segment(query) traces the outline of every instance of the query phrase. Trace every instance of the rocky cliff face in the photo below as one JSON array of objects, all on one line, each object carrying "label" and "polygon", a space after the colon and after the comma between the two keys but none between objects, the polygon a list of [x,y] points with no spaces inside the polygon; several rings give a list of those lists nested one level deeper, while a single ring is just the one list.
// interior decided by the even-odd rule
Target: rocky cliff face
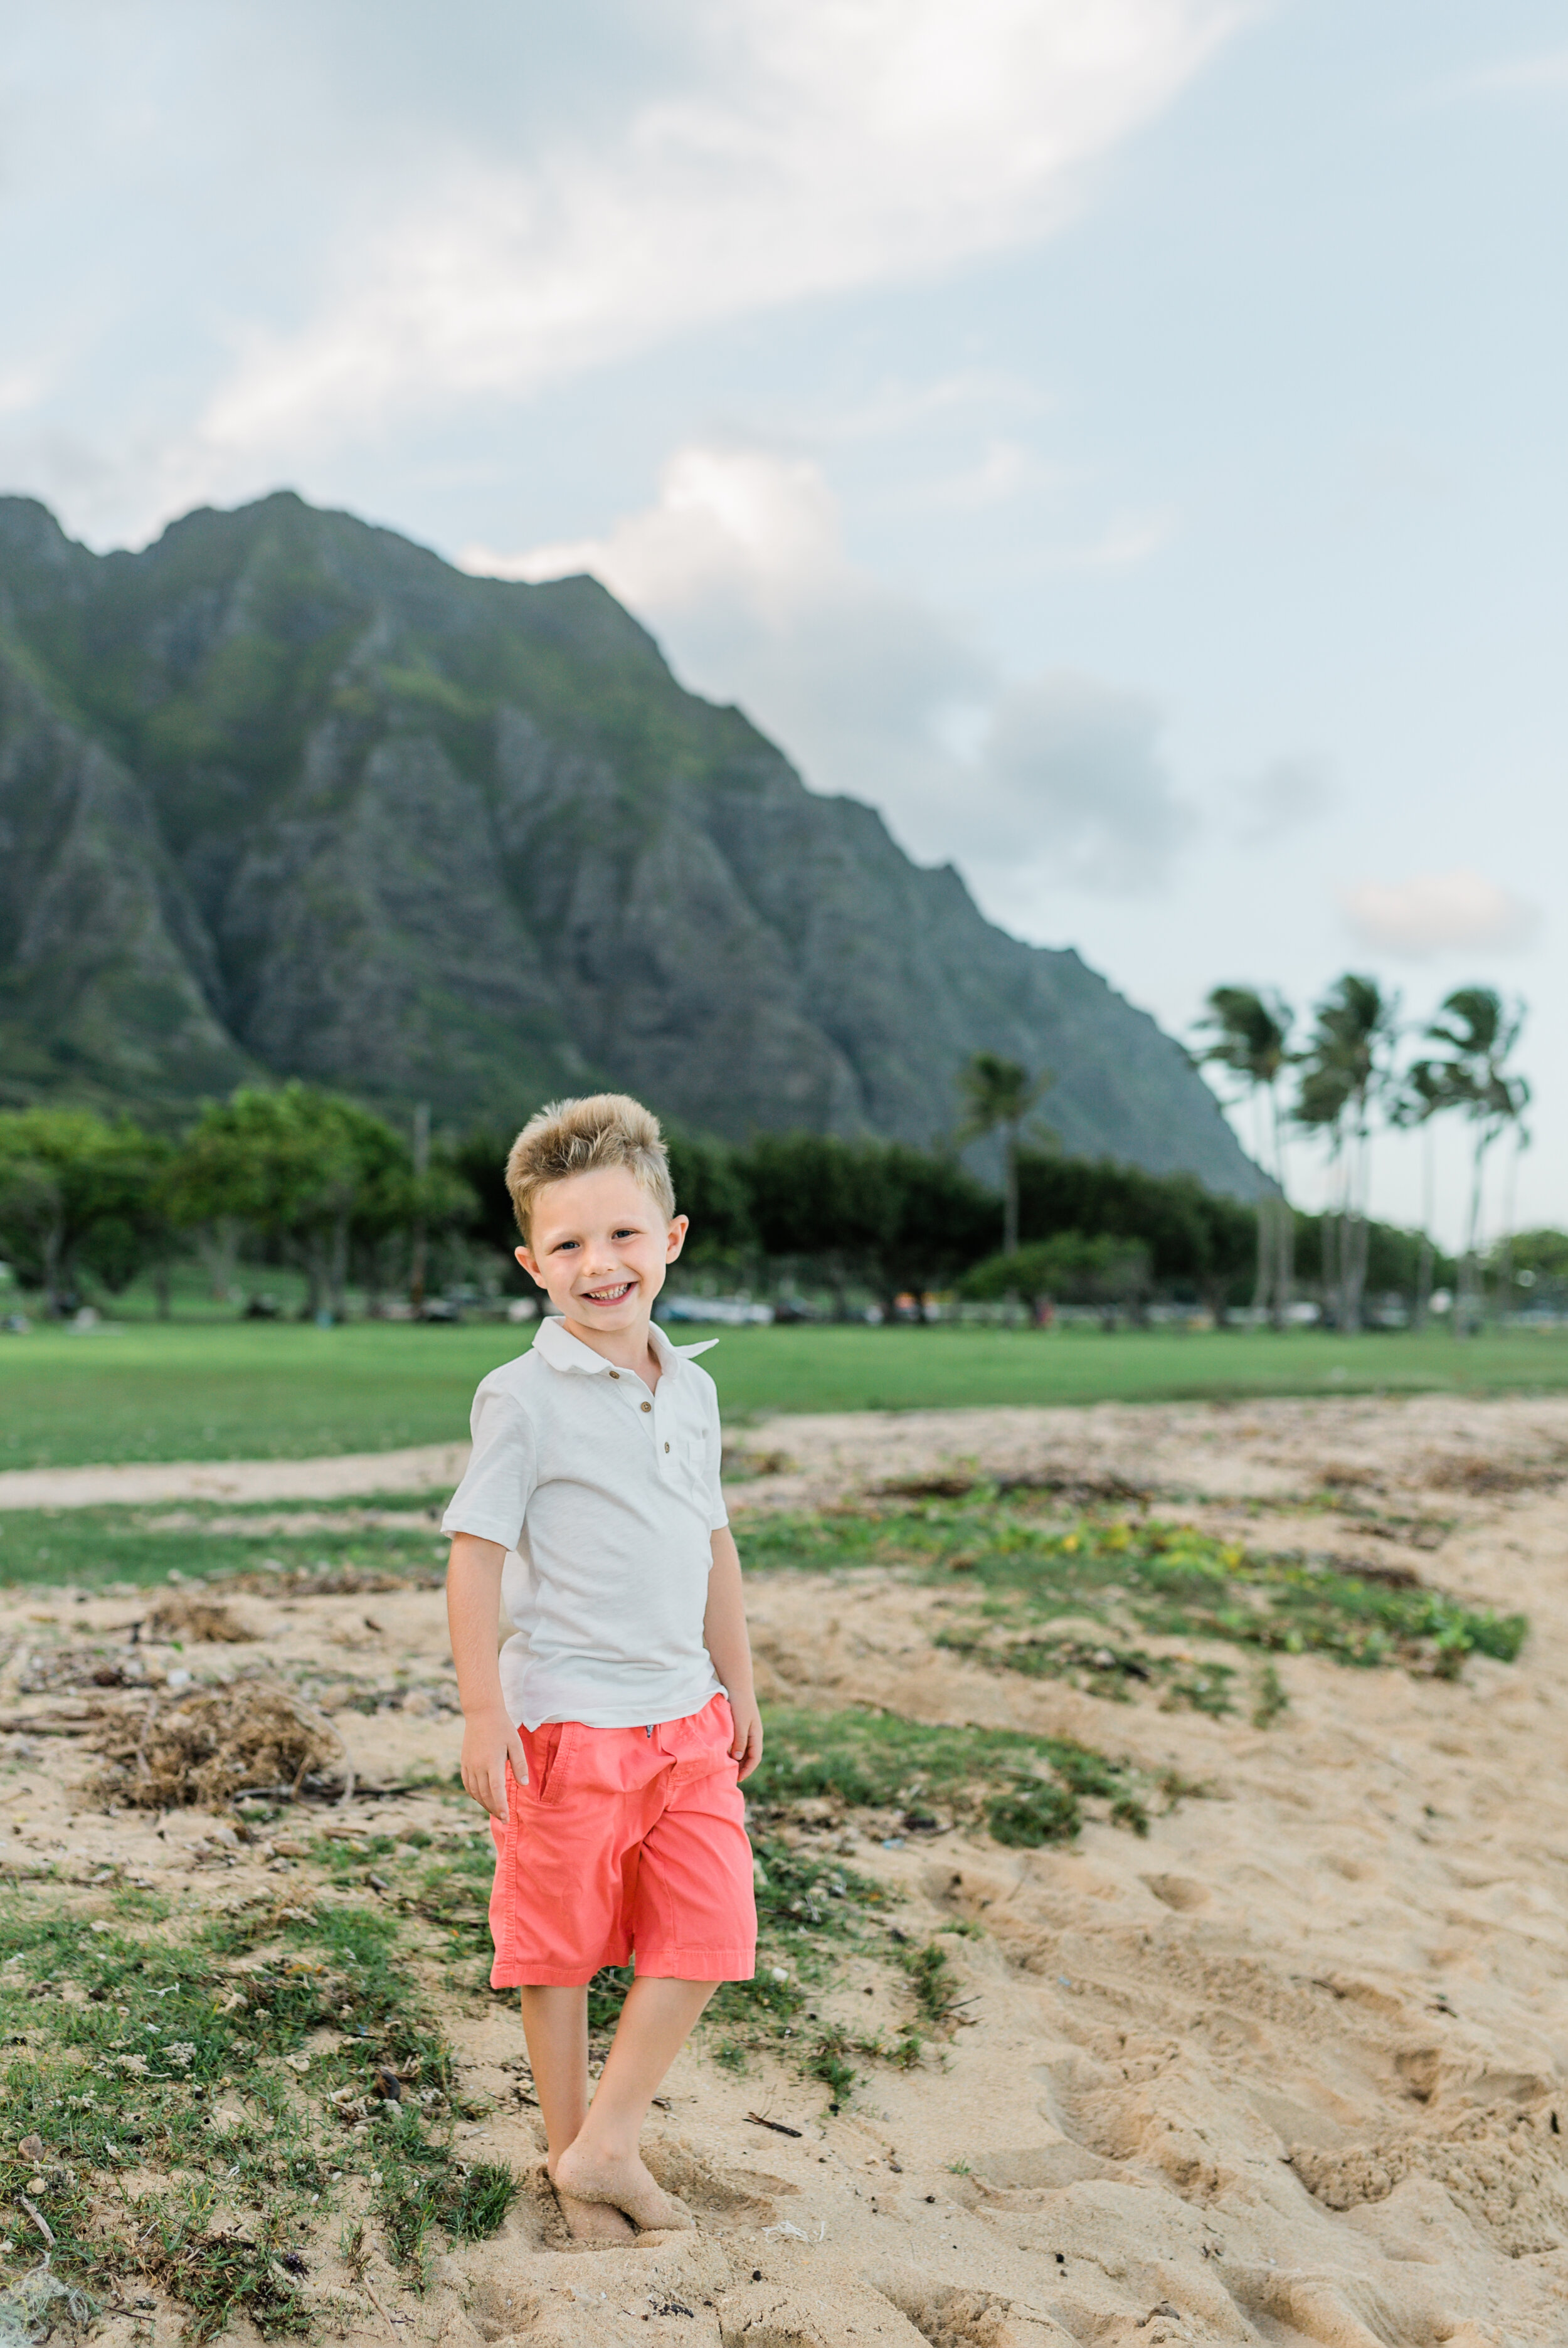
[{"label": "rocky cliff face", "polygon": [[954,1072],[980,1046],[1057,1072],[1047,1112],[1068,1149],[1194,1172],[1216,1189],[1252,1196],[1259,1179],[1178,1047],[1071,953],[1025,947],[984,921],[954,870],[914,867],[868,807],[814,795],[741,714],[684,693],[646,633],[590,579],[532,586],[471,579],[396,535],[280,494],[236,513],[194,512],[142,553],[92,556],[30,499],[0,500],[0,1099],[69,1095],[170,1114],[251,1074],[301,1075],[394,1107],[424,1097],[445,1117],[515,1120],[548,1092],[604,1079],[642,1092],[668,1115],[721,1135],[799,1127],[929,1140],[954,1123]]}]

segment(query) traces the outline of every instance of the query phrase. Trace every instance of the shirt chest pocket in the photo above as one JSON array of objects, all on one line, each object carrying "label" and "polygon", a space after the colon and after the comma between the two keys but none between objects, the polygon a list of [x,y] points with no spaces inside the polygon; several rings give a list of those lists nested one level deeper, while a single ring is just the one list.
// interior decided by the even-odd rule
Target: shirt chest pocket
[{"label": "shirt chest pocket", "polygon": [[693,1495],[706,1496],[707,1482],[707,1446],[701,1435],[694,1437],[676,1436],[672,1440],[672,1457],[682,1482]]}]

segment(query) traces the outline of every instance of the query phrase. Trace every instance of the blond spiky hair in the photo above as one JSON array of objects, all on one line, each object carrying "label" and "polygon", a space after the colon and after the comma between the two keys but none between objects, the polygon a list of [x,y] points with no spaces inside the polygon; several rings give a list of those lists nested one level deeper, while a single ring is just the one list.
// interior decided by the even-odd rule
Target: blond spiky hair
[{"label": "blond spiky hair", "polygon": [[604,1094],[550,1103],[531,1117],[509,1150],[505,1177],[524,1244],[530,1244],[530,1216],[535,1194],[544,1185],[607,1167],[622,1166],[631,1171],[668,1220],[675,1215],[675,1195],[659,1122],[650,1110],[627,1095]]}]

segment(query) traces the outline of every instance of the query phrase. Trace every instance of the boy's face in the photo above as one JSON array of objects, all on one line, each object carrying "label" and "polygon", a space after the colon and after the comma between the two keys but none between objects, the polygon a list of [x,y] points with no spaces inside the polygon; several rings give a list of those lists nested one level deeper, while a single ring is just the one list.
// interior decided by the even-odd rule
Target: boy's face
[{"label": "boy's face", "polygon": [[657,1203],[627,1169],[613,1166],[543,1186],[534,1196],[530,1219],[531,1242],[515,1250],[517,1259],[570,1321],[586,1328],[617,1332],[646,1323],[669,1263],[678,1257],[687,1228],[686,1217],[666,1220]]}]

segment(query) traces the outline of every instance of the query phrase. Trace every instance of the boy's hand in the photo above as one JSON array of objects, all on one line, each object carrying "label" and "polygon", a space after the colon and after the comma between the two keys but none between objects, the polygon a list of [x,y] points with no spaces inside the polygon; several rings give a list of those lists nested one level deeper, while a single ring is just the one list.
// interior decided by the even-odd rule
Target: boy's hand
[{"label": "boy's hand", "polygon": [[752,1773],[761,1758],[763,1744],[763,1729],[759,1711],[754,1699],[744,1704],[730,1698],[734,1733],[729,1749],[730,1756],[738,1762],[738,1780],[743,1780]]},{"label": "boy's hand", "polygon": [[510,1815],[506,1776],[508,1761],[519,1787],[528,1783],[527,1764],[520,1735],[502,1707],[498,1707],[465,1716],[460,1766],[461,1780],[469,1796],[494,1817],[504,1819]]}]

